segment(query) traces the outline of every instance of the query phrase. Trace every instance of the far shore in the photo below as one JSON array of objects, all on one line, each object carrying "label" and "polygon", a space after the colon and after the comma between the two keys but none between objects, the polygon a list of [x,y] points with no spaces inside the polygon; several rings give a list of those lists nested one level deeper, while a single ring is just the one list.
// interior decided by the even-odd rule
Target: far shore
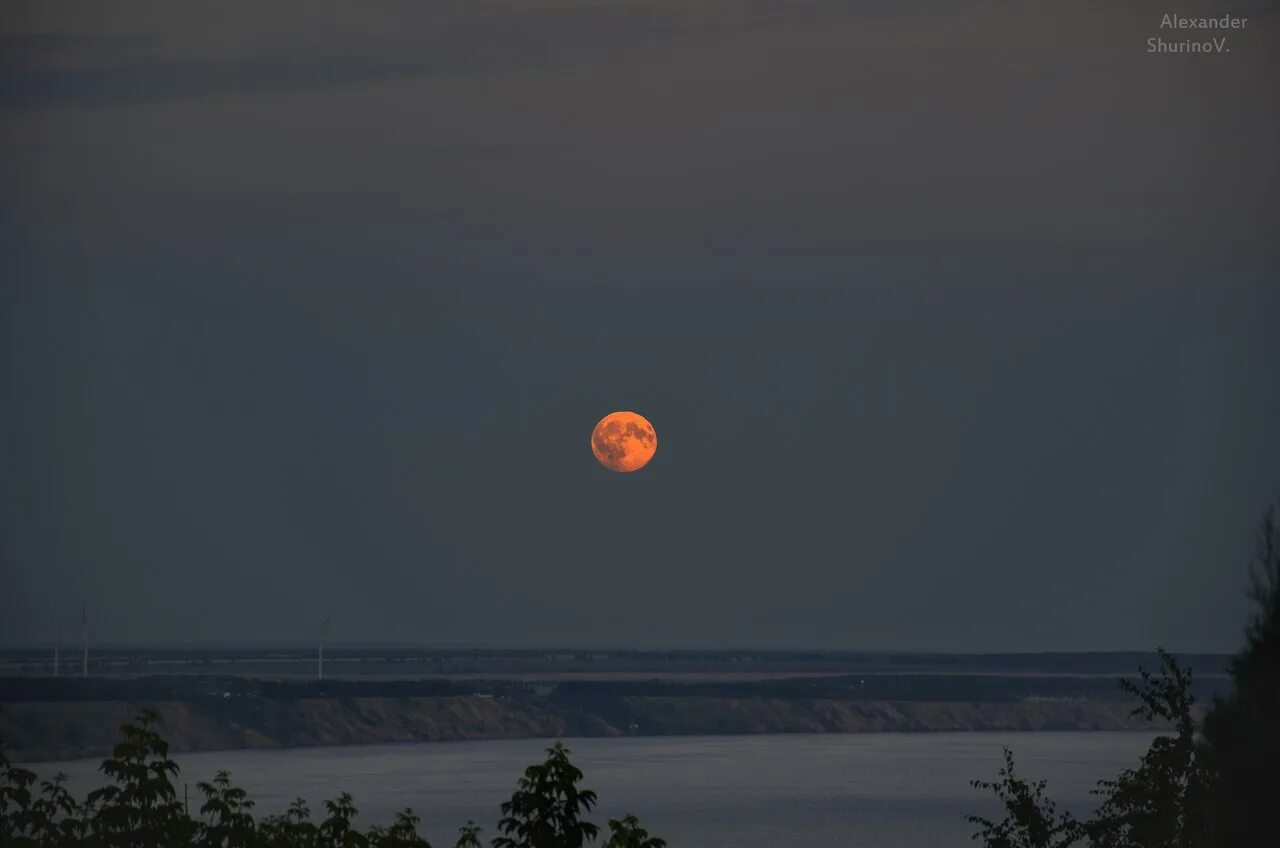
[{"label": "far shore", "polygon": [[304,698],[281,702],[77,701],[0,703],[0,736],[11,759],[22,762],[62,761],[106,756],[117,741],[119,728],[146,708],[159,716],[159,729],[176,752],[358,745],[485,739],[822,733],[1006,731],[1145,731],[1165,729],[1132,715],[1134,705],[1125,701],[1035,700],[991,702],[886,701],[750,697],[634,696],[599,705],[570,707],[546,698],[473,696],[390,698]]}]

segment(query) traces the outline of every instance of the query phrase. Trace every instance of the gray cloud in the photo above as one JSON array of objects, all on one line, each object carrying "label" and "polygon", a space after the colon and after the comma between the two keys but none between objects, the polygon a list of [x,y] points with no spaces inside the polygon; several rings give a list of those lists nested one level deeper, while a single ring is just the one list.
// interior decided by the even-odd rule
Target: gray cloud
[{"label": "gray cloud", "polygon": [[712,15],[650,3],[477,4],[452,2],[429,9],[404,7],[405,17],[393,31],[372,39],[355,32],[340,41],[326,40],[330,48],[304,42],[277,54],[252,53],[233,33],[205,47],[199,60],[182,55],[173,31],[97,34],[81,32],[40,32],[3,38],[5,87],[0,96],[0,109],[40,109],[70,105],[104,106],[299,91],[394,82],[415,77],[512,73],[591,67],[641,44],[696,38],[724,31],[747,32],[781,18],[805,18],[813,4],[762,3]]}]

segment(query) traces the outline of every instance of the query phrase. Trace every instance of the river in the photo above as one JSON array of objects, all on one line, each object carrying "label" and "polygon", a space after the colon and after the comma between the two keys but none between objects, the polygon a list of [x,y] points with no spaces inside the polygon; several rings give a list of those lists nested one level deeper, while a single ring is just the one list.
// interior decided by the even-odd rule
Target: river
[{"label": "river", "polygon": [[[815,846],[857,846],[861,848],[918,848],[972,845],[966,814],[998,814],[990,795],[969,786],[969,780],[995,778],[1004,745],[1014,749],[1022,776],[1049,779],[1049,793],[1063,806],[1082,813],[1093,807],[1088,792],[1098,780],[1134,764],[1153,738],[1150,732],[962,733],[600,738],[567,739],[572,759],[585,773],[584,785],[598,792],[597,823],[633,811],[653,834],[667,838],[671,848]],[[437,847],[452,845],[457,827],[471,819],[483,825],[485,841],[494,836],[499,803],[509,796],[523,768],[539,759],[549,740],[528,739],[271,750],[248,750],[176,754],[194,811],[199,802],[195,784],[224,769],[257,800],[256,815],[280,812],[293,797],[306,797],[316,815],[325,799],[345,790],[354,796],[364,824],[389,822],[395,811],[409,805],[423,817],[422,831]],[[78,793],[97,784],[96,760],[31,765],[43,778],[64,771]]]}]

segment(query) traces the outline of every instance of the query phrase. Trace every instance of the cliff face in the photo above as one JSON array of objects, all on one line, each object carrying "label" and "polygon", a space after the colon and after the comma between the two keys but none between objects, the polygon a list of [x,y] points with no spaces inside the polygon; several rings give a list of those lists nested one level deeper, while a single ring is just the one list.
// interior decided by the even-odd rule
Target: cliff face
[{"label": "cliff face", "polygon": [[557,714],[513,701],[479,697],[310,699],[216,703],[200,702],[36,702],[0,704],[0,735],[14,760],[67,759],[105,755],[117,741],[120,725],[135,718],[142,709],[154,710],[160,718],[159,729],[175,751],[189,751],[252,748],[566,735],[566,724]]},{"label": "cliff face", "polygon": [[1130,718],[1131,705],[1114,702],[895,702],[818,700],[665,698],[639,698],[632,704],[639,733],[657,734],[917,732],[1023,730],[1101,730],[1148,729],[1148,723]]},{"label": "cliff face", "polygon": [[619,699],[609,710],[569,709],[548,699],[459,696],[428,698],[322,698],[290,700],[240,699],[197,702],[33,702],[0,704],[0,736],[13,760],[32,761],[105,756],[117,741],[119,726],[149,708],[160,716],[160,730],[175,752],[225,749],[500,738],[629,735],[932,731],[1149,729],[1152,725],[1128,716],[1132,705],[1116,702],[1041,701],[999,702],[858,701],[646,696]]}]

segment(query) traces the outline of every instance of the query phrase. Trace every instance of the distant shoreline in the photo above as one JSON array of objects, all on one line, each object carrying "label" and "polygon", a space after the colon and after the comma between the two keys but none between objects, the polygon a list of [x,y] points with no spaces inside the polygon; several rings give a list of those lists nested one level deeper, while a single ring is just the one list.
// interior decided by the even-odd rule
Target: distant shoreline
[{"label": "distant shoreline", "polygon": [[1158,731],[1164,728],[1131,716],[1133,704],[1122,701],[1039,700],[992,702],[883,701],[677,696],[630,696],[596,709],[581,706],[570,708],[546,698],[496,698],[483,695],[413,698],[305,698],[287,701],[243,703],[156,701],[36,701],[0,704],[0,737],[11,760],[30,763],[92,758],[106,755],[117,740],[119,726],[147,708],[156,712],[172,753],[496,739],[649,736],[709,736],[807,733],[1042,731]]},{"label": "distant shoreline", "polygon": [[[52,657],[33,653],[8,655],[9,676],[0,675],[0,738],[12,758],[30,762],[103,756],[116,744],[119,727],[145,709],[155,710],[174,752],[489,739],[807,733],[1148,730],[1153,726],[1130,715],[1133,705],[1116,680],[1159,665],[1155,654],[1121,653],[972,655],[745,651],[590,651],[373,649],[366,647],[326,649],[323,680],[306,649],[101,650],[91,662],[89,677],[77,675],[74,663],[64,664],[57,678],[41,668]],[[1196,674],[1193,691],[1201,704],[1228,687],[1224,654],[1186,657]]]}]

